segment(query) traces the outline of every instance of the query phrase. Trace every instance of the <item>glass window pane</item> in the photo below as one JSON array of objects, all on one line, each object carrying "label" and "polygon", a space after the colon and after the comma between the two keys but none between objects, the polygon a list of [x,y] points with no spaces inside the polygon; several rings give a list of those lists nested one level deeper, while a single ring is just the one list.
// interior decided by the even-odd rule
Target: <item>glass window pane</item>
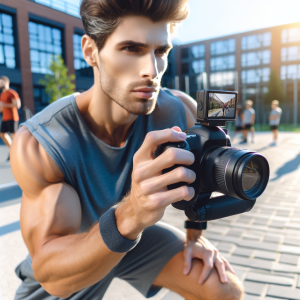
[{"label": "glass window pane", "polygon": [[11,16],[3,13],[2,16],[2,21],[3,27],[8,27],[12,28],[13,27],[12,18]]},{"label": "glass window pane", "polygon": [[0,45],[0,64],[4,64],[5,61],[4,56],[3,47],[4,46]]},{"label": "glass window pane", "polygon": [[44,28],[44,26],[40,24],[38,26],[38,37],[39,41],[44,41],[45,37]]},{"label": "glass window pane", "polygon": [[79,59],[75,59],[74,62],[74,66],[75,70],[79,70],[81,67],[81,61]]},{"label": "glass window pane", "polygon": [[60,30],[52,28],[54,29],[52,29],[53,39],[56,40],[61,40],[61,34]]},{"label": "glass window pane", "polygon": [[282,43],[286,43],[287,41],[287,29],[283,29],[281,35],[281,39]]},{"label": "glass window pane", "polygon": [[12,46],[5,45],[4,48],[5,55],[6,59],[9,58],[11,59],[15,57],[15,48]]},{"label": "glass window pane", "polygon": [[45,27],[45,41],[46,39],[47,43],[51,43],[52,41],[52,36],[50,27]]},{"label": "glass window pane", "polygon": [[35,35],[37,34],[37,25],[35,23],[31,22],[29,22],[29,33]]},{"label": "glass window pane", "polygon": [[185,48],[181,49],[181,58],[183,59],[188,58],[189,54],[189,49],[188,48]]},{"label": "glass window pane", "polygon": [[32,63],[40,62],[39,61],[39,52],[35,50],[31,50],[30,53],[31,64]]},{"label": "glass window pane", "polygon": [[6,59],[6,67],[9,68],[15,68],[15,59],[7,58]]},{"label": "glass window pane", "polygon": [[13,29],[12,28],[4,27],[3,29],[3,33],[4,33],[8,35],[12,35],[13,33]]},{"label": "glass window pane", "polygon": [[14,44],[14,37],[12,35],[8,35],[4,34],[3,37],[4,43],[12,45]]}]

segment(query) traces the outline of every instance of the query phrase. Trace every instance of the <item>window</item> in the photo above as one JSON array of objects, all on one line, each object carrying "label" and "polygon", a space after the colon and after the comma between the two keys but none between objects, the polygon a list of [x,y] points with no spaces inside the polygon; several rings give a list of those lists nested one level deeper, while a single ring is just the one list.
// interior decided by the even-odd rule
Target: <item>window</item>
[{"label": "window", "polygon": [[269,81],[270,73],[270,68],[262,68],[260,69],[255,69],[245,70],[241,72],[241,77],[242,83],[252,84],[254,83],[263,82],[267,82]]},{"label": "window", "polygon": [[186,59],[189,58],[189,48],[184,48],[182,49],[181,50],[181,57],[182,59]]},{"label": "window", "polygon": [[235,84],[234,83],[234,81],[235,75],[233,71],[229,71],[231,72],[222,72],[212,73],[210,76],[210,85],[214,87],[222,87]]},{"label": "window", "polygon": [[13,21],[13,17],[10,15],[3,13],[0,12],[0,66],[4,66],[8,68],[15,68],[16,66],[16,60],[15,43],[14,30]]},{"label": "window", "polygon": [[83,56],[82,50],[81,47],[81,41],[82,35],[76,34],[74,34],[73,37],[74,60],[74,66],[76,73],[76,75],[79,75],[85,77],[93,77],[93,70],[86,62]]},{"label": "window", "polygon": [[247,67],[264,64],[270,64],[271,58],[271,54],[270,50],[263,50],[265,51],[261,51],[244,53],[241,56],[241,63],[242,67]]},{"label": "window", "polygon": [[191,51],[193,58],[201,58],[205,56],[205,45],[196,45],[191,47]]},{"label": "window", "polygon": [[197,61],[193,61],[191,65],[192,65],[192,70],[194,74],[198,74],[204,72],[205,70],[205,60],[195,60]]},{"label": "window", "polygon": [[224,56],[211,58],[210,63],[210,67],[211,71],[218,71],[230,69],[234,69],[235,67],[235,55],[230,55],[228,56]]},{"label": "window", "polygon": [[281,49],[281,61],[284,62],[289,61],[300,60],[300,46],[293,46],[289,47],[285,47]]},{"label": "window", "polygon": [[281,78],[282,80],[289,79],[299,79],[300,77],[300,64],[296,65],[281,66]]},{"label": "window", "polygon": [[282,30],[281,39],[283,44],[288,43],[296,42],[300,41],[300,27],[294,27],[296,28],[284,29]]},{"label": "window", "polygon": [[235,52],[235,39],[231,39],[227,40],[224,40],[210,43],[210,51],[211,55],[217,55],[229,53]]},{"label": "window", "polygon": [[34,98],[35,110],[36,113],[40,111],[48,105],[50,100],[50,97],[47,93],[46,95],[45,87],[39,86],[34,86],[34,91],[33,89],[34,94]]},{"label": "window", "polygon": [[30,48],[31,70],[34,74],[35,73],[45,74],[50,73],[49,66],[51,62],[53,56],[62,55],[62,33],[60,29],[54,28],[41,24],[29,21],[29,36]]},{"label": "window", "polygon": [[264,47],[269,47],[271,44],[271,33],[269,32],[265,32],[265,33],[253,35],[242,37],[242,50],[247,50]]},{"label": "window", "polygon": [[189,64],[187,63],[182,63],[181,68],[182,74],[188,74],[189,72]]}]

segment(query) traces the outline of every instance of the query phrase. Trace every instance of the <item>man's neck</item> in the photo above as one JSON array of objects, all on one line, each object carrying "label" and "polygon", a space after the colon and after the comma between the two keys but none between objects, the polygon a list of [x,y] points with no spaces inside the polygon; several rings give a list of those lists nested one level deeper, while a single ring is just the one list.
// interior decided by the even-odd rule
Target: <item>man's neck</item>
[{"label": "man's neck", "polygon": [[129,135],[133,127],[134,122],[138,116],[129,113],[105,94],[100,86],[101,85],[94,84],[94,86],[89,90],[77,96],[76,97],[76,102],[82,117],[90,131],[98,138],[107,144],[114,147],[120,147],[124,146]]}]

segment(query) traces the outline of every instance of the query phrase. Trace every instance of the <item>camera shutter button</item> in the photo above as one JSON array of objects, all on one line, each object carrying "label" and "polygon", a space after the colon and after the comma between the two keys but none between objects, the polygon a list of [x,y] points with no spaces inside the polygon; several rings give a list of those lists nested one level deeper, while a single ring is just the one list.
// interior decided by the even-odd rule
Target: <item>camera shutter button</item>
[{"label": "camera shutter button", "polygon": [[184,142],[182,142],[177,145],[179,149],[180,148],[185,148],[186,147],[186,143]]}]

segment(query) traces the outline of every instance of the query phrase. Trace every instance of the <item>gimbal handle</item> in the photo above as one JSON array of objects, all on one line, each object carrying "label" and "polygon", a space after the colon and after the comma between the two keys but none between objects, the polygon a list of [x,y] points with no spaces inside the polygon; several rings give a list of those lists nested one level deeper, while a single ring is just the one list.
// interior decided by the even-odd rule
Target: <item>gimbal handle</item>
[{"label": "gimbal handle", "polygon": [[204,222],[218,219],[250,211],[253,207],[256,201],[257,200],[241,200],[241,199],[225,195],[213,198],[202,201],[200,201],[201,203],[196,202],[185,209],[185,213],[188,218],[192,221]]}]

